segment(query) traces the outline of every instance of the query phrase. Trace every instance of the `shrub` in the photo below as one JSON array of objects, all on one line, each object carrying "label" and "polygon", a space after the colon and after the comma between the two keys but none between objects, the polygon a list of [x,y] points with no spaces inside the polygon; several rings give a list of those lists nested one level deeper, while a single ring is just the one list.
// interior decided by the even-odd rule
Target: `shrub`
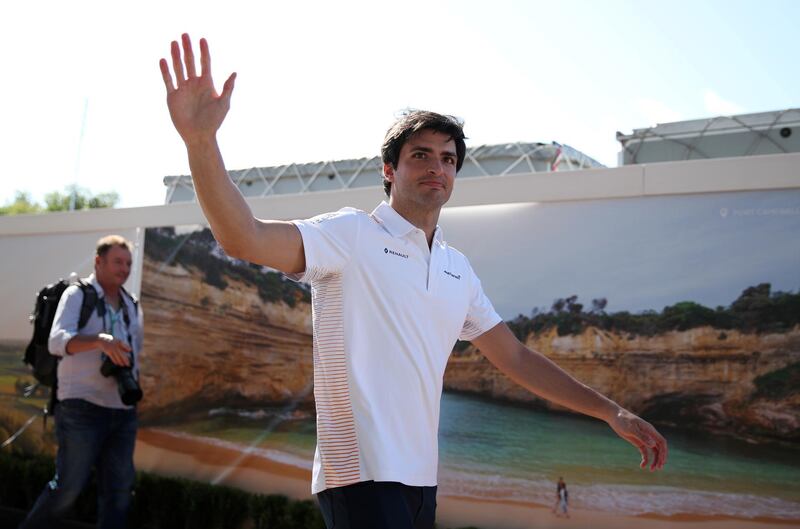
[{"label": "shrub", "polygon": [[[192,529],[201,527],[205,529],[234,529],[245,526],[247,521],[257,529],[324,529],[324,523],[316,505],[311,501],[294,501],[282,496],[253,494],[229,487],[219,486],[177,478],[164,477],[146,473],[138,473],[136,487],[129,518],[131,527],[142,529]],[[55,475],[53,459],[43,456],[24,456],[16,454],[2,453],[0,457],[0,505],[23,510],[30,509],[44,486]],[[73,516],[79,521],[94,523],[96,516],[96,487],[91,483],[76,503]]]}]

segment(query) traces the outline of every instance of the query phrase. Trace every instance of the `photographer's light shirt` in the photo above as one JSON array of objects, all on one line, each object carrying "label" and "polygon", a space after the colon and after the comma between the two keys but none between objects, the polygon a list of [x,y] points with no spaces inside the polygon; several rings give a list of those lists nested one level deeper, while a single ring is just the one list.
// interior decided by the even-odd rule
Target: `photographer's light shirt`
[{"label": "photographer's light shirt", "polygon": [[293,221],[301,233],[305,250],[306,272],[295,277],[312,285],[314,381],[317,416],[317,446],[313,468],[312,493],[367,480],[400,482],[412,486],[432,486],[437,484],[439,414],[444,370],[456,339],[473,340],[502,321],[485,295],[466,257],[446,244],[438,226],[430,249],[424,232],[410,223],[384,202],[370,214],[350,208],[304,220]]},{"label": "photographer's light shirt", "polygon": [[[71,285],[64,291],[57,308],[48,343],[51,354],[61,357],[58,366],[58,385],[57,396],[59,400],[70,399],[82,399],[97,405],[112,408],[131,408],[122,403],[118,391],[116,379],[112,376],[104,377],[100,372],[103,355],[101,350],[97,349],[71,354],[66,353],[66,345],[76,335],[96,335],[102,333],[112,334],[116,338],[126,341],[129,334],[132,342],[135,375],[138,380],[138,357],[143,341],[142,313],[136,307],[128,296],[120,292],[120,299],[126,306],[130,321],[130,329],[125,323],[121,309],[112,316],[109,305],[104,318],[100,316],[97,309],[93,310],[85,326],[78,331],[78,325],[83,299],[83,292],[78,285]],[[98,296],[98,304],[105,304],[103,289],[93,274],[84,280],[96,289]]]}]

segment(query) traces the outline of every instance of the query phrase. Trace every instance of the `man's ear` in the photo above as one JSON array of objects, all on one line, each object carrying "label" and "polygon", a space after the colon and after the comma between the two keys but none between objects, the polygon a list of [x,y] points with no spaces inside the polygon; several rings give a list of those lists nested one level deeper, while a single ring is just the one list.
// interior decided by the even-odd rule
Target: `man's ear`
[{"label": "man's ear", "polygon": [[383,172],[384,178],[390,182],[394,182],[394,172],[395,170],[391,163],[385,163],[383,166]]}]

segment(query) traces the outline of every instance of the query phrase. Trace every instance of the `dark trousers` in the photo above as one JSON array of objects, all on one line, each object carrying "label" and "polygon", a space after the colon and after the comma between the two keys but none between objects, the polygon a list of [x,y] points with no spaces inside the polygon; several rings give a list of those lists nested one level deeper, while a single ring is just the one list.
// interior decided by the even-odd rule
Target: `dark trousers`
[{"label": "dark trousers", "polygon": [[98,527],[102,529],[121,529],[125,527],[135,476],[133,457],[137,426],[136,411],[101,407],[79,399],[67,399],[57,405],[55,415],[58,450],[56,460],[56,475],[45,487],[20,529],[54,528],[56,521],[67,513],[90,478],[92,467],[97,468],[98,494]]},{"label": "dark trousers", "polygon": [[368,481],[346,486],[328,489],[319,493],[317,497],[327,529],[434,529],[437,487],[410,486],[395,482],[380,482]]}]

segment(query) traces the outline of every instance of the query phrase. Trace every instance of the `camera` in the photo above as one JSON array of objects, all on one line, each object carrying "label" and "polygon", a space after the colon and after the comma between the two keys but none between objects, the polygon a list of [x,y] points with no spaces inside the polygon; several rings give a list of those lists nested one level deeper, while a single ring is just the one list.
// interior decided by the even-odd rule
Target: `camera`
[{"label": "camera", "polygon": [[119,394],[123,403],[128,406],[133,405],[140,401],[144,395],[134,376],[131,368],[114,364],[109,357],[104,355],[103,362],[100,369],[101,374],[106,377],[112,376],[116,378],[118,387]]}]

